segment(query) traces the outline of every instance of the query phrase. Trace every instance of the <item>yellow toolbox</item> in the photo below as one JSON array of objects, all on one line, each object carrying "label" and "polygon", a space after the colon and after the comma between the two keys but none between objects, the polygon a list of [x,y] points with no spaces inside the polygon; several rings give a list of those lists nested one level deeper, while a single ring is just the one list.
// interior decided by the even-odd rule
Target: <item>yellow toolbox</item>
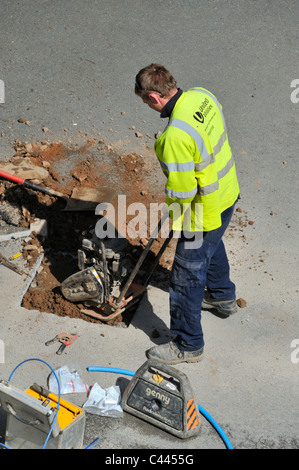
[{"label": "yellow toolbox", "polygon": [[29,389],[22,391],[13,386],[7,382],[1,379],[0,384],[0,401],[2,409],[7,413],[6,429],[5,436],[5,445],[13,449],[40,449],[44,447],[47,449],[78,449],[82,448],[85,428],[85,411],[71,403],[65,400],[60,398],[60,403],[58,396],[37,384],[33,384]]}]

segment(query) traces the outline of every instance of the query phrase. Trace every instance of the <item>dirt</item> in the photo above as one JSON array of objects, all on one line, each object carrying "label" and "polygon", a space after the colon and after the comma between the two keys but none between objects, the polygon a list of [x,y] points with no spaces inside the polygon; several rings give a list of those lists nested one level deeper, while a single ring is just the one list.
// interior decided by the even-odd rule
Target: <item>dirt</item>
[{"label": "dirt", "polygon": [[[39,257],[44,256],[35,278],[23,298],[23,307],[72,318],[82,318],[90,322],[99,322],[100,321],[82,313],[83,305],[69,302],[60,294],[60,283],[70,275],[78,271],[77,250],[80,248],[84,231],[90,227],[95,227],[98,217],[93,212],[64,212],[65,203],[60,198],[30,190],[22,186],[0,179],[0,201],[6,210],[4,216],[14,226],[16,219],[19,227],[29,228],[32,223],[40,219],[47,220],[47,237],[42,236],[38,233],[33,232],[30,240],[23,241],[22,255],[28,266],[33,266]],[[148,210],[151,203],[160,203],[164,201],[164,189],[153,178],[157,170],[156,164],[152,168],[143,157],[135,153],[121,155],[102,141],[89,140],[83,146],[67,147],[59,142],[49,143],[48,142],[25,143],[17,140],[14,143],[15,154],[11,160],[16,166],[25,158],[30,160],[35,166],[41,166],[47,170],[47,177],[43,180],[33,180],[34,183],[59,191],[69,198],[75,187],[116,189],[117,194],[126,196],[126,207],[130,204],[142,202]],[[162,287],[167,286],[176,243],[173,238],[162,257],[152,282]],[[146,232],[137,237],[130,237],[130,230],[126,230],[126,237],[129,244],[131,255],[136,261],[147,244],[152,228],[149,220],[149,210],[146,215],[147,219],[140,222],[136,230],[140,229],[140,225],[145,224]],[[255,223],[238,206],[225,237],[235,238],[236,232],[242,232],[244,228]],[[157,237],[142,267],[145,272],[153,261],[164,240]],[[107,324],[114,325],[120,322],[129,322],[134,313],[134,308]],[[118,212],[118,197],[112,200],[116,215]],[[126,215],[126,228],[135,215]],[[242,308],[247,305],[244,299],[238,299],[238,305]],[[246,243],[246,235],[237,233],[239,239]],[[117,217],[115,221],[117,230]]]},{"label": "dirt", "polygon": [[[22,305],[27,309],[33,309],[62,316],[79,317],[91,322],[100,321],[81,313],[82,305],[69,302],[60,294],[60,283],[71,274],[78,271],[77,260],[77,251],[81,246],[82,234],[89,227],[95,227],[98,217],[92,212],[63,212],[65,202],[56,197],[33,191],[5,180],[0,180],[0,199],[2,204],[11,205],[14,211],[19,210],[19,227],[29,228],[32,223],[38,219],[45,219],[47,223],[47,237],[33,233],[31,239],[23,242],[22,256],[29,266],[33,266],[42,254],[43,260],[31,285],[24,296]],[[98,189],[103,187],[116,189],[118,194],[125,194],[127,205],[141,201],[147,208],[152,201],[157,202],[157,190],[151,183],[143,158],[135,153],[120,156],[102,142],[89,141],[80,147],[67,147],[61,143],[25,143],[17,140],[14,144],[15,154],[10,160],[17,164],[27,157],[37,166],[42,166],[47,169],[47,179],[32,182],[53,189],[69,197],[74,187],[85,187]],[[173,241],[160,261],[163,280],[168,275],[172,263]],[[128,241],[136,260],[147,243],[147,238],[139,237],[131,239],[128,233]],[[163,240],[158,239],[154,243],[147,261],[149,264],[160,247]],[[127,320],[126,314],[109,323],[112,324]],[[118,198],[112,202],[117,210]],[[161,202],[163,201],[163,194],[161,190]],[[128,319],[132,313],[128,310]]]}]

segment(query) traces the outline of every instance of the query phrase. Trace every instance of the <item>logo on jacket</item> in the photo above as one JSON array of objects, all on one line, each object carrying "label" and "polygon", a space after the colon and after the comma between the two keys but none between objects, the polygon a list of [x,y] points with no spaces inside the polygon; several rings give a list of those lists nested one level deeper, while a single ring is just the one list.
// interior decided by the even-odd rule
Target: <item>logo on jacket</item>
[{"label": "logo on jacket", "polygon": [[205,122],[204,121],[204,117],[202,113],[200,112],[196,112],[193,116],[194,119],[201,123]]},{"label": "logo on jacket", "polygon": [[203,102],[200,105],[197,111],[194,113],[193,118],[200,123],[204,123],[205,119],[208,115],[212,109],[213,107],[208,98],[205,98]]}]

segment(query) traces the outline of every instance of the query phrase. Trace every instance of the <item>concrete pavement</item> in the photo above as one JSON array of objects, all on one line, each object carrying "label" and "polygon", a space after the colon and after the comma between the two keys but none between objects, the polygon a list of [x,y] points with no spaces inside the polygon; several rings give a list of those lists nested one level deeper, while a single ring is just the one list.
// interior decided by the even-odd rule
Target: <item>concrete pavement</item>
[{"label": "concrete pavement", "polygon": [[[1,59],[0,78],[5,83],[5,103],[0,105],[0,158],[4,160],[13,156],[13,140],[82,143],[90,136],[102,139],[121,152],[135,151],[154,161],[152,149],[155,133],[166,125],[153,111],[146,108],[134,95],[134,76],[139,69],[153,61],[161,62],[172,71],[182,88],[200,85],[212,91],[222,103],[238,171],[241,189],[240,212],[236,213],[234,221],[235,229],[227,235],[226,242],[238,295],[246,300],[248,305],[231,318],[223,320],[203,311],[203,322],[206,344],[204,360],[199,364],[182,364],[178,366],[189,378],[198,402],[213,416],[227,434],[236,449],[298,448],[298,344],[298,227],[296,191],[298,107],[291,84],[297,77],[297,42],[298,6],[295,1],[192,1],[151,2],[109,1],[32,1],[13,3],[5,0],[0,3]],[[144,351],[153,344],[152,331],[156,328],[161,334],[161,341],[169,335],[168,293],[154,285],[149,290],[129,328],[111,327],[24,309],[20,305],[27,279],[0,266],[1,286],[0,338],[4,343],[5,360],[0,365],[1,378],[6,379],[17,364],[29,358],[41,358],[55,368],[66,363],[74,365],[90,385],[96,381],[104,387],[114,385],[119,376],[88,372],[86,368],[92,365],[107,366],[136,370],[145,360]],[[97,449],[213,449],[226,447],[208,422],[203,418],[201,435],[189,441],[182,441],[125,413],[119,420],[88,415],[84,444],[101,435]],[[44,382],[48,372],[45,367],[29,362],[14,375],[14,384],[24,388],[32,382]],[[81,337],[61,356],[56,356],[54,348],[45,348],[44,343],[58,331],[77,331]],[[20,240],[1,242],[1,250],[6,256],[19,249]],[[82,405],[86,398],[81,394],[69,398]],[[27,124],[18,122],[18,118],[26,118]],[[163,188],[163,179],[155,175]],[[137,139],[136,130],[143,136]]]}]

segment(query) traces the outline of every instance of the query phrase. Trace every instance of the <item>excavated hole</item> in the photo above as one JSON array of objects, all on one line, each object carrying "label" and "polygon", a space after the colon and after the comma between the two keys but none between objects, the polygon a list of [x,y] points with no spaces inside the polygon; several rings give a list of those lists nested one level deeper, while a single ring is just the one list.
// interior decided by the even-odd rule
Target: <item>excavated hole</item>
[{"label": "excavated hole", "polygon": [[[32,309],[50,313],[60,316],[67,316],[71,318],[80,318],[89,322],[100,323],[102,322],[85,314],[81,311],[84,305],[80,303],[73,303],[65,299],[60,292],[60,285],[62,281],[72,274],[78,271],[76,248],[81,248],[82,233],[87,227],[94,226],[96,220],[94,216],[85,214],[86,215],[69,214],[64,215],[58,226],[55,225],[47,238],[43,239],[37,235],[33,236],[32,240],[37,246],[41,246],[44,254],[41,264],[37,271],[36,275],[22,300],[22,306],[27,309]],[[104,323],[112,326],[121,324],[128,327],[139,304],[135,304],[117,317]],[[169,271],[166,272],[160,265],[153,277],[153,283],[158,283],[160,287],[166,282]],[[143,275],[146,273],[154,259],[154,254],[150,252],[147,258],[144,262],[136,279],[142,282]],[[132,259],[137,261],[142,251],[141,247],[128,244],[128,251]],[[59,219],[59,214],[56,213],[55,219]]]},{"label": "excavated hole", "polygon": [[[41,263],[37,270],[36,274],[22,300],[22,306],[29,310],[34,310],[72,318],[80,318],[89,322],[100,323],[102,322],[81,312],[83,305],[69,302],[60,293],[60,283],[70,275],[78,271],[77,258],[77,250],[81,247],[82,233],[90,227],[95,227],[98,218],[93,212],[63,212],[64,202],[55,197],[33,191],[6,181],[0,181],[0,199],[5,203],[19,209],[20,217],[19,225],[26,228],[37,219],[47,220],[47,237],[32,232],[31,239],[23,242],[22,255],[29,267],[34,267],[37,260],[43,255]],[[16,166],[26,156],[35,164],[47,168],[50,176],[40,185],[60,191],[69,196],[73,187],[117,187],[120,194],[128,194],[128,203],[140,201],[146,204],[152,201],[156,196],[155,188],[141,180],[137,170],[142,169],[143,161],[134,154],[123,156],[108,151],[104,148],[102,152],[90,153],[90,146],[75,150],[53,144],[46,146],[30,145],[34,148],[31,153],[19,142],[13,162]],[[164,254],[151,283],[166,289],[171,265],[171,255]],[[112,326],[121,323],[125,326],[129,324],[139,304],[136,304],[115,319],[104,323]],[[128,240],[130,255],[137,261],[146,243],[142,240]],[[162,242],[157,239],[140,270],[146,272]],[[61,173],[66,166],[67,167],[62,178]],[[138,183],[134,180],[138,174]],[[143,187],[142,193],[137,188]],[[96,169],[100,169],[98,177]]]},{"label": "excavated hole", "polygon": [[[60,283],[70,275],[78,271],[77,260],[77,251],[81,246],[82,233],[90,227],[94,227],[97,221],[95,214],[84,212],[63,212],[64,204],[58,198],[29,190],[8,181],[0,179],[0,230],[4,222],[18,230],[27,229],[37,219],[43,219],[47,221],[48,230],[45,238],[33,233],[30,240],[24,240],[22,254],[26,265],[33,269],[38,259],[43,258],[34,278],[21,303],[24,308],[72,318],[79,318],[95,323],[100,321],[81,312],[82,305],[69,302],[60,294]],[[16,140],[14,147],[16,152],[9,162],[12,169],[5,170],[16,174],[20,167],[27,169],[28,165],[47,173],[47,177],[34,183],[58,191],[69,197],[73,188],[101,188],[116,189],[118,194],[127,196],[127,204],[141,202],[148,208],[152,202],[161,203],[164,199],[164,180],[162,186],[157,178],[156,160],[151,160],[135,153],[121,155],[115,152],[101,141],[88,141],[80,147],[67,147],[61,143],[26,143]],[[171,240],[150,283],[167,291],[168,282],[175,249],[175,240]],[[254,225],[254,221],[248,219],[247,213],[238,207],[226,236],[233,242],[235,237],[247,245],[246,236],[242,233],[245,227]],[[130,252],[137,262],[150,234],[148,230],[147,239],[128,240]],[[106,325],[120,324],[129,325],[138,305],[136,305]],[[160,248],[162,241],[158,237],[140,270],[146,272]],[[229,254],[234,255],[235,247],[231,244],[232,248]]]}]

